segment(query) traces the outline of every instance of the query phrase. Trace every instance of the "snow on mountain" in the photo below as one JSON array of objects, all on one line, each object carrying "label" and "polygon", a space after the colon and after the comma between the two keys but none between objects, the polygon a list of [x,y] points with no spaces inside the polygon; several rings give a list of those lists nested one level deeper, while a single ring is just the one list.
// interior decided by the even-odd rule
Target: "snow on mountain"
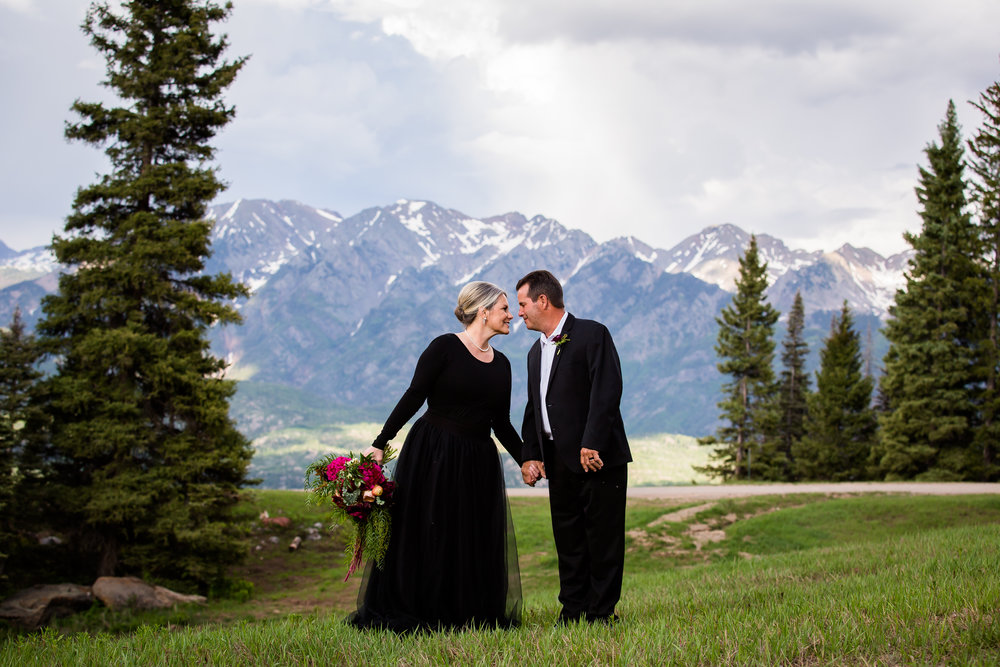
[{"label": "snow on mountain", "polygon": [[247,284],[252,291],[260,288],[285,264],[304,250],[324,246],[342,220],[338,214],[307,206],[293,201],[239,200],[233,203],[210,207],[208,218],[213,221],[212,240],[213,255],[207,264],[208,272],[220,270],[230,271],[236,279]]},{"label": "snow on mountain", "polygon": [[42,273],[47,273],[55,270],[58,264],[51,250],[46,246],[39,246],[15,254],[4,259],[0,260],[0,268],[7,268]]},{"label": "snow on mountain", "polygon": [[44,289],[52,289],[55,284],[55,277],[58,266],[54,256],[47,246],[40,246],[20,252],[13,251],[0,261],[0,289],[23,282],[32,281],[41,281]]},{"label": "snow on mountain", "polygon": [[[668,273],[687,273],[731,292],[735,290],[735,281],[739,272],[739,260],[748,246],[751,234],[734,225],[727,224],[708,228],[689,237],[670,250],[665,251],[662,266]],[[788,271],[813,264],[822,253],[789,249],[782,241],[765,234],[759,234],[757,239],[760,256],[767,264],[768,275],[771,283]]]},{"label": "snow on mountain", "polygon": [[[902,253],[886,258],[867,248],[861,249],[846,245],[832,252],[810,251],[788,248],[781,240],[761,233],[757,238],[760,256],[767,264],[771,299],[780,310],[788,310],[796,290],[801,290],[807,310],[837,310],[845,297],[854,310],[884,318],[897,290],[905,285],[903,271],[912,252]],[[739,270],[739,261],[750,241],[750,234],[735,225],[723,225],[709,228],[686,239],[670,250],[663,252],[659,263],[668,273],[686,273],[733,293]]]},{"label": "snow on mountain", "polygon": [[[734,224],[706,228],[668,250],[655,248],[632,236],[598,244],[589,236],[544,216],[527,217],[515,212],[480,219],[421,200],[400,200],[388,206],[368,209],[347,218],[333,212],[292,201],[242,200],[211,207],[213,253],[206,266],[208,272],[227,271],[257,292],[284,268],[295,264],[312,265],[322,262],[345,262],[340,253],[350,251],[358,262],[382,262],[393,268],[378,277],[386,292],[404,267],[419,270],[437,268],[455,285],[464,284],[505,257],[541,252],[548,253],[562,280],[570,280],[609,248],[635,258],[665,273],[690,275],[732,293],[741,259],[751,235]],[[757,235],[759,251],[768,268],[771,299],[779,309],[787,309],[796,290],[802,290],[808,309],[836,309],[845,297],[857,311],[885,317],[897,289],[903,287],[909,252],[885,258],[872,250],[845,245],[831,252],[791,249],[772,235]],[[27,280],[36,280],[55,272],[58,267],[49,249],[42,247],[19,253],[11,250],[0,262],[0,288]]]}]

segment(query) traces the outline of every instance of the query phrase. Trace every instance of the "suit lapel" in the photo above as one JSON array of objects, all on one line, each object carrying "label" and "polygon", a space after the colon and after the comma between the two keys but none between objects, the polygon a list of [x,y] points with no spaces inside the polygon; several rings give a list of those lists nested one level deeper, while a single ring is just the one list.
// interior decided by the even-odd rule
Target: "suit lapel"
[{"label": "suit lapel", "polygon": [[[547,392],[550,387],[561,358],[561,347],[557,347],[550,370],[547,388]],[[575,318],[572,314],[568,314],[561,333],[569,336]],[[564,344],[571,344],[571,340]]]},{"label": "suit lapel", "polygon": [[529,350],[528,357],[528,386],[532,396],[537,400],[540,393],[539,389],[540,385],[540,356],[541,344],[537,339]]}]

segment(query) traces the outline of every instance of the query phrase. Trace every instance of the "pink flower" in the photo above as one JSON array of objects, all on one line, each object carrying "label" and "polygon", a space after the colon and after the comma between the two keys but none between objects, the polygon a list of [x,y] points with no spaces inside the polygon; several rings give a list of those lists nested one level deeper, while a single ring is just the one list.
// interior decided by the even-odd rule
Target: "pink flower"
[{"label": "pink flower", "polygon": [[335,459],[328,464],[326,471],[326,476],[329,481],[335,481],[339,474],[350,460],[350,457],[342,456]]},{"label": "pink flower", "polygon": [[362,477],[364,487],[369,489],[376,485],[381,485],[385,482],[385,478],[381,468],[376,462],[372,461],[363,463],[358,467]]}]

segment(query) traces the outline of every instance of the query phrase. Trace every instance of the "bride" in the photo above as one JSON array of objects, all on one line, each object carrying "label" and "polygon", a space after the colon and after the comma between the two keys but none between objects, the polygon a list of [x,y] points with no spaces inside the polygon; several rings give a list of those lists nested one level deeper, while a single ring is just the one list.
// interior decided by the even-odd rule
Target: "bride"
[{"label": "bride", "polygon": [[400,632],[470,627],[513,627],[520,623],[522,601],[515,539],[500,461],[490,430],[520,465],[521,441],[510,421],[511,369],[508,359],[489,342],[496,334],[509,334],[512,317],[506,294],[494,284],[478,281],[463,286],[454,313],[464,327],[461,332],[439,335],[421,353],[410,384],[367,453],[380,460],[385,446],[426,401],[428,410],[416,420],[404,443],[396,465],[392,533],[383,569],[369,562],[360,589],[357,609],[347,620],[358,628],[385,628]]}]

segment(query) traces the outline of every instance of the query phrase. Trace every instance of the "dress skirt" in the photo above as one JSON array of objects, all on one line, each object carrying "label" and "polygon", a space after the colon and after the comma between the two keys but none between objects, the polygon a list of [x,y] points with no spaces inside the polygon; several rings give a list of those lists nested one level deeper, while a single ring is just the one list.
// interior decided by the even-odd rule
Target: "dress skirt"
[{"label": "dress skirt", "polygon": [[359,628],[384,628],[399,632],[477,627],[513,627],[520,623],[522,601],[514,531],[498,452],[491,437],[464,432],[461,426],[425,413],[412,427],[399,454],[394,479],[396,486],[390,541],[383,570],[371,561],[367,564],[359,593],[358,609],[346,619]]}]

